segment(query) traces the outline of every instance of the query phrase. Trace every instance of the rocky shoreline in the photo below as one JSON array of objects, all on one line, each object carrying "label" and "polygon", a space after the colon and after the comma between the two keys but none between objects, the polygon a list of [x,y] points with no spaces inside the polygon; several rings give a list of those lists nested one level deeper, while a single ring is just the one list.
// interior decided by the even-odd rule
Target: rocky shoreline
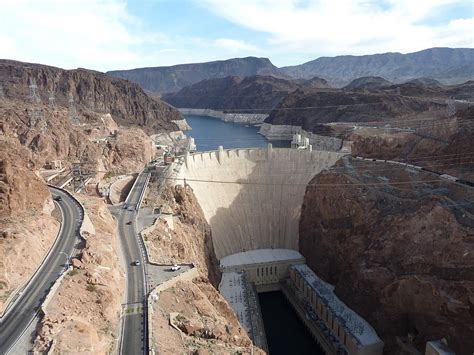
[{"label": "rocky shoreline", "polygon": [[263,123],[268,116],[268,114],[257,114],[235,113],[229,113],[221,111],[210,109],[183,108],[177,108],[179,112],[183,115],[192,115],[207,116],[220,119],[221,120],[227,122],[241,123],[253,125],[258,125]]}]

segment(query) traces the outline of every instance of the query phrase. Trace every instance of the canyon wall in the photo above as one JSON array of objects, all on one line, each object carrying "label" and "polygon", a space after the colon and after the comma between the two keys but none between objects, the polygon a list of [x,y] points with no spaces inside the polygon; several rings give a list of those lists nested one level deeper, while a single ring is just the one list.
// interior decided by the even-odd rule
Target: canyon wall
[{"label": "canyon wall", "polygon": [[397,344],[397,338],[406,339],[409,334],[414,337],[414,345],[423,352],[426,341],[446,337],[449,345],[458,354],[471,354],[474,349],[473,333],[474,329],[474,254],[471,249],[474,238],[474,192],[470,188],[444,181],[430,174],[408,170],[393,165],[356,160],[345,157],[331,169],[314,177],[306,190],[299,227],[299,239],[300,251],[306,258],[309,266],[326,281],[335,285],[335,292],[343,301],[372,324],[386,344],[384,354],[399,354],[402,350]]}]

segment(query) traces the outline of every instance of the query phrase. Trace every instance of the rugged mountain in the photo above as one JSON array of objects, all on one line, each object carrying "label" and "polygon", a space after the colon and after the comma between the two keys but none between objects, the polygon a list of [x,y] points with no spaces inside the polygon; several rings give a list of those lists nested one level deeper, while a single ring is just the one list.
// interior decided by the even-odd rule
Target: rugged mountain
[{"label": "rugged mountain", "polygon": [[427,77],[436,79],[446,84],[454,84],[464,82],[474,77],[474,49],[468,48],[431,48],[421,51],[407,54],[395,53],[389,53],[359,56],[352,56],[322,57],[306,63],[299,65],[280,68],[280,72],[295,78],[308,78],[316,76],[325,78],[332,86],[346,86],[350,81],[360,77],[369,76],[380,76],[392,82],[400,83],[414,78]]},{"label": "rugged mountain", "polygon": [[14,99],[37,104],[43,103],[68,108],[71,113],[78,111],[91,112],[102,114],[110,113],[117,122],[124,125],[138,125],[151,132],[179,130],[172,120],[183,119],[177,111],[161,101],[150,98],[139,86],[122,79],[114,78],[102,73],[84,69],[66,70],[44,65],[5,60],[0,60],[0,84],[2,88],[1,92],[5,99]]},{"label": "rugged mountain", "polygon": [[119,70],[106,72],[109,75],[129,80],[140,85],[143,89],[156,93],[167,93],[179,91],[182,88],[207,79],[212,79],[230,76],[239,76],[266,75],[281,76],[277,68],[266,58],[247,57],[245,58],[239,58],[201,63],[185,64],[163,67],[158,67],[140,68],[128,70]]},{"label": "rugged mountain", "polygon": [[335,292],[342,300],[371,323],[385,342],[384,354],[399,354],[404,353],[397,339],[415,338],[413,342],[419,351],[424,351],[425,341],[446,338],[450,347],[458,354],[471,354],[474,347],[474,255],[471,250],[474,239],[474,211],[472,202],[474,198],[473,190],[447,181],[440,181],[431,174],[411,171],[397,165],[362,161],[346,157],[333,168],[314,177],[306,191],[299,228],[300,250],[311,268],[327,281],[335,285]]},{"label": "rugged mountain", "polygon": [[376,89],[388,86],[392,85],[390,84],[392,83],[388,81],[381,77],[377,76],[370,76],[366,77],[363,77],[355,79],[348,84],[348,85],[343,88],[349,90],[370,89]]},{"label": "rugged mountain", "polygon": [[242,78],[234,76],[223,78],[204,80],[200,82],[182,89],[178,92],[164,95],[162,99],[167,102],[176,107],[212,109],[226,111],[252,110],[251,113],[267,112],[272,109],[289,93],[300,87],[317,88],[328,86],[324,79],[314,78],[310,80],[289,80],[277,78],[270,76],[263,76],[257,75]]},{"label": "rugged mountain", "polygon": [[388,123],[394,119],[411,115],[438,110],[446,106],[442,103],[434,102],[423,98],[407,97],[381,91],[372,92],[332,90],[318,91],[310,91],[296,90],[288,95],[270,114],[265,120],[266,124],[300,126],[306,131],[317,133],[325,133],[320,124],[332,122],[359,122],[380,121]]}]

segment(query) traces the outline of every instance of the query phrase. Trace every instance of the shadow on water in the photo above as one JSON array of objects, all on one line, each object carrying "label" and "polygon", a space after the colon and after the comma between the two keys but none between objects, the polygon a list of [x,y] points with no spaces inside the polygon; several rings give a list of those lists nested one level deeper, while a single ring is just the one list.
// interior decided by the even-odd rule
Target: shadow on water
[{"label": "shadow on water", "polygon": [[274,292],[260,293],[259,298],[260,306],[262,313],[268,346],[270,355],[286,355],[290,354],[299,355],[324,355],[323,351],[303,324],[296,313],[286,299],[281,291]]},{"label": "shadow on water", "polygon": [[[252,126],[238,123],[225,122],[218,119],[206,116],[186,115],[185,117],[188,123],[192,127],[192,131],[186,131],[185,134],[194,138],[198,151],[203,151],[216,150],[221,145],[227,148],[265,147],[270,142],[263,136],[258,133],[259,127]],[[274,147],[289,147],[290,143],[287,141],[271,141]]]}]

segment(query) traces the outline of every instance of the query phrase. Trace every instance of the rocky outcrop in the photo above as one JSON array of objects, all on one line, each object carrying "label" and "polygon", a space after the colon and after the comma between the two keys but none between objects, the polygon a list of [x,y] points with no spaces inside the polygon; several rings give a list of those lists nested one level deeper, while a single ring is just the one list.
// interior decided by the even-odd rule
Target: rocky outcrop
[{"label": "rocky outcrop", "polygon": [[210,228],[204,217],[203,213],[190,186],[186,188],[179,186],[166,188],[162,196],[146,196],[144,203],[150,205],[164,204],[169,210],[163,213],[171,213],[174,217],[170,216],[173,220],[172,226],[163,219],[158,222],[155,229],[145,235],[146,243],[151,259],[160,263],[194,263],[201,275],[209,279],[216,288],[220,280],[220,274],[218,270],[218,262],[214,250]]},{"label": "rocky outcrop", "polygon": [[310,183],[306,191],[300,223],[300,251],[305,257],[310,267],[326,281],[335,285],[335,291],[339,298],[371,323],[385,342],[385,353],[398,355],[401,351],[397,344],[397,337],[414,337],[414,345],[423,352],[426,341],[446,337],[450,346],[459,354],[470,354],[474,348],[474,343],[471,335],[474,331],[474,254],[472,250],[474,231],[474,211],[470,202],[474,197],[472,190],[449,182],[440,182],[430,174],[410,171],[390,164],[366,162],[346,158],[330,170],[317,175]]},{"label": "rocky outcrop", "polygon": [[151,132],[177,130],[176,125],[170,121],[182,119],[178,112],[168,105],[158,100],[150,98],[138,85],[94,71],[84,69],[68,70],[42,65],[6,60],[0,60],[0,80],[3,90],[3,94],[6,99],[15,99],[37,104],[42,103],[68,108],[70,116],[81,116],[76,113],[89,112],[104,114],[110,113],[117,122],[123,125],[138,125]]},{"label": "rocky outcrop", "polygon": [[235,58],[227,60],[198,63],[186,64],[164,67],[155,67],[110,71],[107,73],[113,76],[129,80],[140,85],[143,89],[156,93],[165,93],[176,92],[185,87],[207,79],[223,78],[229,76],[241,76],[264,75],[281,76],[276,67],[266,58],[247,57],[245,58]]},{"label": "rocky outcrop", "polygon": [[160,293],[159,299],[153,306],[152,326],[159,331],[154,332],[153,347],[161,354],[175,354],[179,353],[196,354],[207,354],[211,353],[226,354],[264,354],[261,350],[253,346],[251,341],[241,326],[229,305],[216,289],[205,281],[198,279],[193,281],[181,281],[173,287]]}]

